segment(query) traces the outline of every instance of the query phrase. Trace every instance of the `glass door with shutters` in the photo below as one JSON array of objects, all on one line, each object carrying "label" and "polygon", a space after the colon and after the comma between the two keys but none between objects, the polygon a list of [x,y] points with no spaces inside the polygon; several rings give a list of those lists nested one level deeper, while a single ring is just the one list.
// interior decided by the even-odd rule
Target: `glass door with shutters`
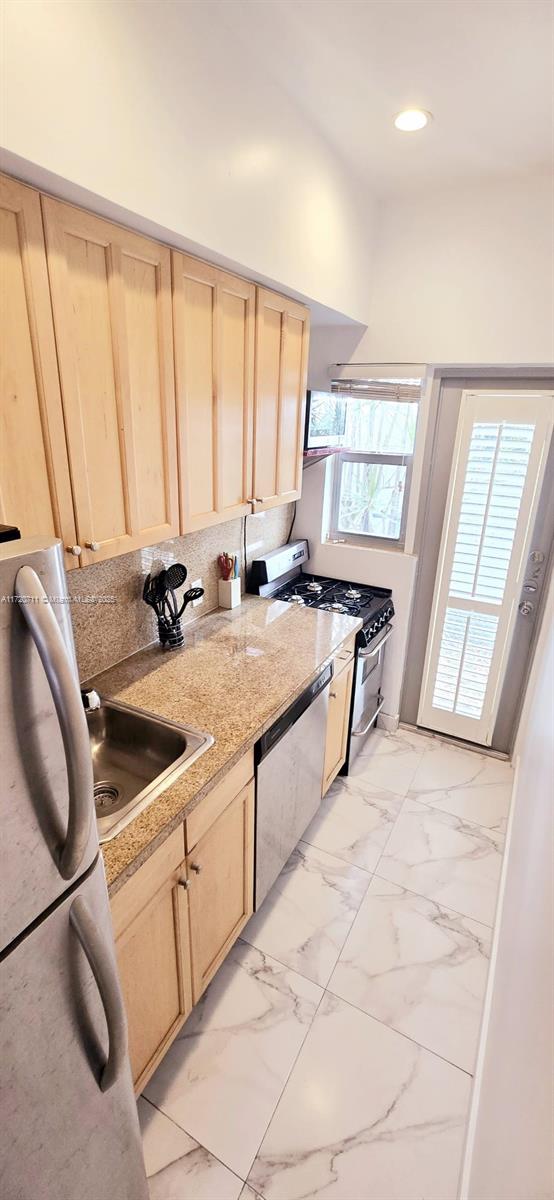
[{"label": "glass door with shutters", "polygon": [[441,544],[417,724],[479,744],[490,745],[513,638],[518,606],[521,600],[526,563],[552,434],[554,398],[553,392],[517,392],[467,391],[463,392]]}]

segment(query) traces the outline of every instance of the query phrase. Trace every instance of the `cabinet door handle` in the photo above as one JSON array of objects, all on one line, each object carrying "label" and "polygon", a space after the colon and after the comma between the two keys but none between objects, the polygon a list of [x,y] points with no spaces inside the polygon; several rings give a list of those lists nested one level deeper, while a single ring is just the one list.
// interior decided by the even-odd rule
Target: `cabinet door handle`
[{"label": "cabinet door handle", "polygon": [[180,886],[186,890],[190,887],[190,881],[186,878],[180,878],[177,880],[178,886]]},{"label": "cabinet door handle", "polygon": [[100,548],[100,543],[96,541],[92,540],[93,541],[87,541],[84,543],[85,547],[89,549],[93,552],[97,552]]},{"label": "cabinet door handle", "polygon": [[329,696],[330,694],[330,698],[335,699],[337,698],[337,693],[332,691],[330,691]]},{"label": "cabinet door handle", "polygon": [[195,872],[195,874],[199,874],[202,870],[202,866],[199,864],[195,863],[191,863],[190,866],[191,866],[191,870]]},{"label": "cabinet door handle", "polygon": [[82,549],[80,545],[74,544],[74,545],[65,547],[67,553],[71,554],[73,556],[77,557],[81,555]]}]

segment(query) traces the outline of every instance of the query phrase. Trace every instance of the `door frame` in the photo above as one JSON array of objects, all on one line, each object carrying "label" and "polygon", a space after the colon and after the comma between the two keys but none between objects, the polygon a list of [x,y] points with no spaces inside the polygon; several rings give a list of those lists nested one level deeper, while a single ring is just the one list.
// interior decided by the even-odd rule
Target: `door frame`
[{"label": "door frame", "polygon": [[[554,393],[546,389],[528,390],[517,387],[462,389],[461,400],[435,579],[431,617],[429,624],[417,719],[417,724],[430,729],[437,729],[432,722],[431,680],[437,664],[440,643],[437,634],[437,623],[447,608],[452,551],[458,526],[453,527],[451,519],[453,513],[459,514],[459,507],[465,479],[466,457],[473,424],[472,408],[483,397],[488,401],[492,420],[502,420],[502,404],[508,395],[523,401],[535,401],[544,406],[545,411],[536,413],[537,419],[544,423],[544,436],[541,444],[534,439],[521,504],[529,504],[526,525],[517,529],[505,588],[513,593],[508,614],[499,612],[499,624],[489,674],[497,677],[495,689],[479,721],[441,710],[441,729],[436,731],[481,745],[490,746],[500,702],[506,667],[512,642],[524,572],[537,513],[552,434]],[[456,607],[473,611],[480,603],[456,598]],[[548,398],[551,402],[550,414],[545,410]]]}]

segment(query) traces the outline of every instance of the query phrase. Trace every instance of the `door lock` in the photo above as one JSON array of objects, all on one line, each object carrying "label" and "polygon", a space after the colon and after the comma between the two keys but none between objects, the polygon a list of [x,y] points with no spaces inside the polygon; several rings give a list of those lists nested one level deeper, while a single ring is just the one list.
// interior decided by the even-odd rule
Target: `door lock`
[{"label": "door lock", "polygon": [[534,605],[530,601],[524,600],[519,604],[518,609],[520,614],[524,616],[528,616],[532,613],[534,609]]}]

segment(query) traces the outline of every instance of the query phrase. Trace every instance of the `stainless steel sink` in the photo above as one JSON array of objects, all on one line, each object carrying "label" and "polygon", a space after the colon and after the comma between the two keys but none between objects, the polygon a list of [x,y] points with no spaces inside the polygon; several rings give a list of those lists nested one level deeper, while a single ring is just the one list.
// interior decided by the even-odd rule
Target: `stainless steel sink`
[{"label": "stainless steel sink", "polygon": [[86,712],[93,764],[95,808],[100,842],[104,843],[116,836],[124,827],[171,784],[201,755],[214,743],[213,736],[158,717],[139,709],[108,700],[102,700],[99,708]]}]

